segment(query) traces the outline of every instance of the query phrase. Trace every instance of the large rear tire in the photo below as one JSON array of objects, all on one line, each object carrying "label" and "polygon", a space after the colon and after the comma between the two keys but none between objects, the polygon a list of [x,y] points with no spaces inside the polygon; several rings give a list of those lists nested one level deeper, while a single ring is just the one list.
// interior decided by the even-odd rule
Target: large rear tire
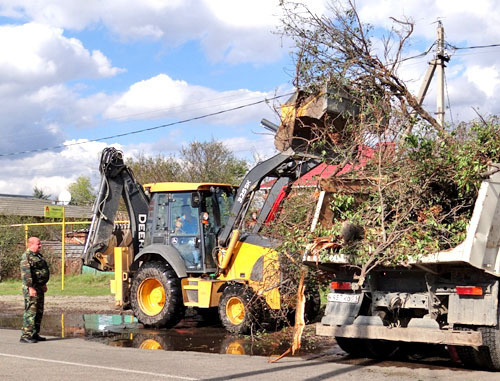
[{"label": "large rear tire", "polygon": [[362,339],[355,338],[335,337],[336,342],[341,349],[348,354],[354,357],[368,357],[368,352],[366,348],[366,340]]},{"label": "large rear tire", "polygon": [[321,300],[320,293],[318,289],[312,290],[306,290],[306,298],[304,312],[304,318],[306,324],[310,324],[316,321],[320,312],[321,306]]},{"label": "large rear tire", "polygon": [[496,327],[479,327],[482,334],[484,347],[479,347],[480,357],[484,362],[487,367],[493,370],[500,370],[500,331],[498,326]]},{"label": "large rear tire", "polygon": [[[479,327],[478,330],[482,333],[483,345],[476,349],[477,348],[466,346],[457,346],[456,348],[457,354],[462,364],[468,368],[479,369],[485,369],[500,370],[500,332],[498,327]],[[455,327],[455,329],[464,330],[469,330],[473,328],[469,327]]]},{"label": "large rear tire", "polygon": [[131,305],[135,315],[139,321],[146,326],[158,328],[175,326],[184,316],[185,311],[185,307],[183,303],[181,283],[175,272],[168,265],[161,262],[153,262],[145,264],[138,270],[133,279],[131,291]]},{"label": "large rear tire", "polygon": [[249,333],[255,321],[255,311],[253,297],[253,293],[245,285],[237,284],[229,284],[224,290],[221,297],[219,305],[219,314],[222,324],[228,332],[235,334],[245,334]]}]

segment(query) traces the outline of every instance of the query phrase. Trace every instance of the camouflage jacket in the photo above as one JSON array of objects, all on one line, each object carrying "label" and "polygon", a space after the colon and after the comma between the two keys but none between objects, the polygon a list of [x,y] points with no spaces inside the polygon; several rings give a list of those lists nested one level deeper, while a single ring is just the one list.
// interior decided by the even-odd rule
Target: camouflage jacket
[{"label": "camouflage jacket", "polygon": [[48,265],[42,254],[38,253],[34,253],[28,249],[22,256],[20,265],[21,271],[21,275],[23,286],[30,287],[42,287],[49,281],[50,273]]}]

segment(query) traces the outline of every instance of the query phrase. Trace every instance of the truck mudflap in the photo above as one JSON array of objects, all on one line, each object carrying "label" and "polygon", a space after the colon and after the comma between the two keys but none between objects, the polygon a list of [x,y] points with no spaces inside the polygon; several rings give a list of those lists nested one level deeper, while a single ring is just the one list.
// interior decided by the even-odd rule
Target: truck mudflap
[{"label": "truck mudflap", "polygon": [[479,347],[484,344],[481,332],[477,331],[470,331],[448,330],[436,328],[406,327],[408,328],[367,325],[355,324],[340,326],[329,326],[321,323],[317,323],[316,328],[316,334],[319,336],[342,337],[346,338],[369,339],[405,342],[412,342],[436,344]]}]

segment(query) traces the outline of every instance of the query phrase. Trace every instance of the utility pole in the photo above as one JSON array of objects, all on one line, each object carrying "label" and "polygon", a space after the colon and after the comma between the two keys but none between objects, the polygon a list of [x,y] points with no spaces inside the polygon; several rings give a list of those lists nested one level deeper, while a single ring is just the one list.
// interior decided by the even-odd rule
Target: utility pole
[{"label": "utility pole", "polygon": [[444,113],[445,115],[444,106],[444,73],[445,61],[447,62],[450,58],[445,57],[444,46],[444,29],[442,25],[441,21],[438,21],[437,34],[437,45],[436,60],[435,58],[437,69],[437,121],[443,128],[444,124]]},{"label": "utility pole", "polygon": [[433,75],[437,68],[437,103],[436,101],[437,108],[436,113],[437,117],[437,121],[442,127],[444,124],[444,117],[445,113],[444,102],[444,69],[450,58],[445,52],[444,45],[444,29],[440,20],[438,21],[436,45],[437,47],[435,56],[433,60],[429,62],[429,66],[426,73],[417,98],[419,105],[422,105],[424,99],[430,84]]}]

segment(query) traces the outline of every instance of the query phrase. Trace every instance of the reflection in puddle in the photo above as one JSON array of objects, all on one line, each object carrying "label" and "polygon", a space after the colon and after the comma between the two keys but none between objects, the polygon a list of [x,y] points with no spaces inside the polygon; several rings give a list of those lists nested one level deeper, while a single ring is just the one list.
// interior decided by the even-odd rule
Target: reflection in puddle
[{"label": "reflection in puddle", "polygon": [[[89,340],[101,342],[110,346],[129,347],[150,350],[189,351],[212,353],[247,355],[276,356],[284,352],[290,345],[290,332],[282,332],[263,334],[256,337],[230,335],[219,325],[209,324],[197,315],[190,316],[181,321],[176,327],[169,329],[152,329],[144,328],[132,315],[70,314],[47,314],[43,316],[42,331],[44,335],[63,337],[83,337]],[[333,339],[318,339],[318,337],[303,337],[301,350],[296,354],[300,356],[322,353],[332,349],[334,343]],[[22,329],[22,316],[0,316],[0,328]]]},{"label": "reflection in puddle", "polygon": [[[199,316],[193,313],[172,329],[145,329],[132,315],[66,314],[47,314],[43,316],[42,331],[44,335],[70,338],[79,337],[117,347],[129,347],[148,350],[185,351],[240,355],[255,355],[271,357],[281,355],[291,344],[291,330],[272,333],[260,334],[253,338],[248,336],[234,336],[227,333],[221,325],[209,324]],[[308,327],[304,333],[301,348],[296,355],[310,359],[321,358],[325,361],[333,361],[351,365],[363,366],[368,359],[350,357],[337,346],[332,338],[314,336],[314,327]],[[444,346],[427,346],[414,354],[407,353],[392,361],[377,361],[377,366],[396,366],[420,368],[445,367],[449,369],[461,366],[453,363],[444,351]],[[22,316],[0,315],[0,328],[22,329]],[[369,360],[371,364],[375,360]]]}]

